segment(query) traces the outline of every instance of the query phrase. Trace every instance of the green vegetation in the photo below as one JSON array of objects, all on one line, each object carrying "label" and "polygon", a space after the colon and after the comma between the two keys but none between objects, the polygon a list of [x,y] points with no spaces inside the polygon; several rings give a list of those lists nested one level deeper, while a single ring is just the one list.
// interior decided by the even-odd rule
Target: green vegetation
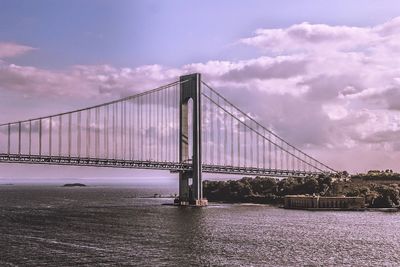
[{"label": "green vegetation", "polygon": [[374,183],[366,183],[342,182],[338,182],[334,184],[334,192],[340,192],[344,195],[349,196],[360,196],[365,198],[366,204],[368,207],[375,208],[386,208],[399,207],[400,203],[400,189],[399,184],[394,184],[386,185]]},{"label": "green vegetation", "polygon": [[[344,177],[348,173],[342,173],[340,178],[337,176],[330,176],[322,175],[309,177],[293,178],[292,177],[280,180],[274,178],[262,177],[251,178],[245,177],[239,180],[219,181],[204,181],[204,195],[209,201],[233,203],[252,203],[275,204],[282,204],[284,195],[291,195],[304,194],[326,196],[357,196],[364,197],[368,207],[375,208],[386,208],[399,207],[400,203],[400,187],[398,183],[386,185],[371,182],[372,178],[366,182],[353,182],[352,177],[349,179]],[[397,175],[392,173],[390,180]],[[364,174],[369,177],[370,174]]]},{"label": "green vegetation", "polygon": [[278,204],[283,202],[283,196],[291,194],[317,194],[324,195],[330,187],[332,183],[332,177],[320,176],[318,177],[289,178],[280,180],[273,178],[258,177],[254,178],[245,177],[239,180],[219,181],[204,181],[204,196],[210,201],[232,202],[246,202],[261,203]]},{"label": "green vegetation", "polygon": [[389,181],[387,180],[394,181],[399,181],[400,183],[400,175],[399,173],[395,173],[391,170],[387,169],[389,170],[382,171],[376,170],[371,170],[367,172],[369,173],[364,174],[360,174],[352,175],[352,179],[354,180],[373,181]]}]

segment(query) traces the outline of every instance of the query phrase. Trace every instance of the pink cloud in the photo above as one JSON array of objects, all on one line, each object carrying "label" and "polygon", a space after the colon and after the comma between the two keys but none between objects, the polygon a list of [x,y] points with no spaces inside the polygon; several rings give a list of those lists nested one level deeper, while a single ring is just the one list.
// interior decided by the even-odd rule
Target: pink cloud
[{"label": "pink cloud", "polygon": [[0,59],[9,58],[10,58],[22,55],[33,50],[35,50],[35,48],[28,46],[14,43],[0,42]]}]

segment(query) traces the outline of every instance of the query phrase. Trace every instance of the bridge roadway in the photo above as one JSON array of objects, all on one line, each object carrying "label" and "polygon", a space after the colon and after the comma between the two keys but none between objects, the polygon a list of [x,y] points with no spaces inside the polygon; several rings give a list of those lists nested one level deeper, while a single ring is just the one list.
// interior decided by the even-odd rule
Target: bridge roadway
[{"label": "bridge roadway", "polygon": [[[167,170],[171,172],[187,171],[191,171],[192,167],[192,163],[165,162],[149,161],[114,159],[92,158],[73,157],[65,156],[30,155],[18,154],[12,154],[2,153],[0,156],[0,163],[15,163],[34,164],[57,165],[82,166],[103,167],[140,169]],[[310,175],[316,175],[323,172],[308,171],[290,170],[271,169],[252,167],[238,167],[226,165],[216,165],[202,164],[202,172],[209,173],[240,175],[261,176],[284,177],[302,177]]]}]

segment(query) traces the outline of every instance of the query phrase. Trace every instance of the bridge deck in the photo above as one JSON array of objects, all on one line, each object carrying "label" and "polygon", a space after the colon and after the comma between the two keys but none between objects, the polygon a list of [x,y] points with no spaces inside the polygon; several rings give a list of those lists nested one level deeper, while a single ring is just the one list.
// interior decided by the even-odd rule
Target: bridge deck
[{"label": "bridge deck", "polygon": [[[114,159],[92,158],[71,157],[65,156],[26,155],[22,154],[4,154],[0,154],[0,163],[12,163],[35,164],[60,165],[77,166],[107,167],[116,168],[146,169],[161,170],[167,170],[172,172],[187,171],[191,171],[191,164],[186,163],[170,162],[145,161],[135,160]],[[290,177],[303,177],[303,176],[320,174],[321,172],[289,170],[271,169],[252,167],[242,167],[202,164],[202,171],[206,173],[211,173],[256,176]]]}]

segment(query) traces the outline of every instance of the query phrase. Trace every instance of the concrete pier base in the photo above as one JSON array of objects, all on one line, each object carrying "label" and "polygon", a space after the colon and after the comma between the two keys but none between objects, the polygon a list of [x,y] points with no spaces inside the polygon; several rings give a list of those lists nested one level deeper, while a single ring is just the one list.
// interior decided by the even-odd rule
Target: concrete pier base
[{"label": "concrete pier base", "polygon": [[195,206],[203,207],[208,205],[208,200],[206,199],[198,199],[194,201],[195,202],[190,203],[190,205]]},{"label": "concrete pier base", "polygon": [[174,200],[174,205],[177,206],[188,206],[199,207],[203,207],[208,206],[208,200],[206,199],[199,199],[191,201],[183,200],[181,200],[178,198]]}]

